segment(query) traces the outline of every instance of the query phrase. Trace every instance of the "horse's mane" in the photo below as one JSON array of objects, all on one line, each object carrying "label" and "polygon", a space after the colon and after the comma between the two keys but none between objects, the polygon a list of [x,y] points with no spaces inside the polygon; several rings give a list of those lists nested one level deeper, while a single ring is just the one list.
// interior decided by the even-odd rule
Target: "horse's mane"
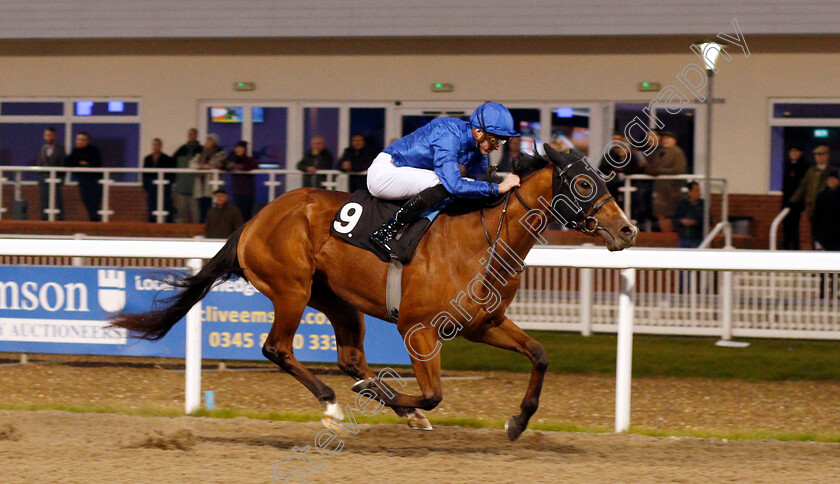
[{"label": "horse's mane", "polygon": [[549,160],[537,153],[533,155],[527,154],[522,154],[519,158],[514,161],[513,173],[523,179],[535,172],[543,168],[549,164]]}]

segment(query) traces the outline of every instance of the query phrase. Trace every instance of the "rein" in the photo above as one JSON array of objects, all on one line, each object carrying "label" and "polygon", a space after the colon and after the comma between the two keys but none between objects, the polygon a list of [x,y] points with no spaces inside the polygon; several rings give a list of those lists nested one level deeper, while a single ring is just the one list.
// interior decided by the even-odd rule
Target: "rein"
[{"label": "rein", "polygon": [[490,255],[485,273],[487,272],[495,257],[496,251],[496,247],[500,237],[500,235],[506,215],[507,210],[510,200],[510,191],[504,195],[504,204],[499,224],[496,233],[495,238],[491,240],[491,238],[486,226],[484,211],[484,208],[481,209],[481,218],[482,226],[487,241],[490,247]]}]

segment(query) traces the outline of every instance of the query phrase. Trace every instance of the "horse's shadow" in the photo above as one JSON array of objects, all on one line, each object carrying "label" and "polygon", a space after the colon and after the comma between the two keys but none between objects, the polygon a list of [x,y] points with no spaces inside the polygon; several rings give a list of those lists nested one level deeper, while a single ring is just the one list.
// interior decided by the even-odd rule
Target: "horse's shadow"
[{"label": "horse's shadow", "polygon": [[[512,445],[501,431],[497,440],[481,440],[482,443],[476,443],[476,439],[466,435],[449,435],[441,438],[434,433],[418,432],[400,428],[399,434],[386,430],[385,434],[379,429],[363,428],[358,435],[347,434],[340,436],[347,442],[341,453],[361,455],[384,454],[397,457],[419,457],[437,453],[449,455],[468,455],[475,454],[509,456],[515,453],[517,457],[524,458],[523,453],[533,452],[545,455],[576,455],[585,452],[576,446],[552,442],[537,432],[527,434],[518,442]],[[300,438],[286,438],[275,435],[262,435],[258,436],[228,437],[215,437],[197,436],[199,442],[227,445],[242,445],[254,447],[269,447],[289,451],[301,444]],[[388,444],[383,447],[383,440],[387,440]]]}]

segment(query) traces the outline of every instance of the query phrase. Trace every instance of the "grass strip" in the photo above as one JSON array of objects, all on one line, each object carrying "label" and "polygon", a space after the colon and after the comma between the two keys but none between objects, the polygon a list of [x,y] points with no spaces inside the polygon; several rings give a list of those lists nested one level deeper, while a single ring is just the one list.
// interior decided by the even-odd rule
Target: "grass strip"
[{"label": "grass strip", "polygon": [[[730,348],[714,346],[718,338],[634,335],[633,356],[633,377],[690,377],[752,381],[823,380],[840,380],[840,341],[826,341],[750,339],[748,348]],[[578,334],[538,331],[529,331],[530,335],[544,346],[549,360],[549,372],[580,374],[615,374],[616,348],[616,335],[601,334],[585,337]],[[467,341],[461,337],[444,343],[441,353],[443,369],[449,370],[531,372],[531,362],[521,354]]]},{"label": "grass strip", "polygon": [[[639,427],[632,427],[628,433],[656,437],[679,437],[710,438],[732,440],[755,440],[806,441],[840,443],[840,433],[754,430],[711,430],[707,429],[687,430],[655,429]],[[33,411],[55,410],[76,413],[103,413],[150,417],[184,417],[185,413],[176,409],[157,407],[141,407],[135,408],[111,406],[100,406],[56,403],[18,404],[8,404],[0,403],[0,410]],[[316,422],[321,420],[323,414],[307,412],[263,412],[226,408],[222,408],[211,411],[201,409],[189,416],[198,417],[227,419],[242,417],[251,419],[271,421]],[[503,429],[505,420],[464,417],[428,417],[432,424],[438,426],[454,426],[468,428],[482,428]],[[558,432],[591,433],[612,433],[610,428],[552,421],[530,422],[528,429]],[[356,414],[356,421],[361,424],[405,424],[405,419],[392,415],[379,415],[371,417]]]}]

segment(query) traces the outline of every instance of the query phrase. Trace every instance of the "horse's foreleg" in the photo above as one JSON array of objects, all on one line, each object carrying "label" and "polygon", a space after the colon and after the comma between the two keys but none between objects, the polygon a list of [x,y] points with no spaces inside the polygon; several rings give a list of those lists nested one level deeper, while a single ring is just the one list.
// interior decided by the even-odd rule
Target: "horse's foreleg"
[{"label": "horse's foreleg", "polygon": [[543,346],[524,332],[509,319],[505,318],[502,324],[496,327],[476,331],[465,335],[467,339],[518,352],[527,356],[531,361],[533,366],[529,386],[521,405],[521,413],[509,419],[505,426],[508,437],[512,440],[516,440],[526,428],[531,417],[537,410],[545,372],[548,365],[548,361]]},{"label": "horse's foreleg", "polygon": [[412,361],[412,366],[422,395],[417,396],[401,394],[391,391],[387,384],[376,379],[371,379],[359,382],[352,388],[357,392],[366,391],[371,397],[381,401],[388,406],[394,407],[417,408],[425,410],[430,410],[436,407],[442,399],[441,366],[437,333],[436,329],[432,327],[414,326],[401,326],[399,328],[403,338],[407,338],[406,344]]}]

